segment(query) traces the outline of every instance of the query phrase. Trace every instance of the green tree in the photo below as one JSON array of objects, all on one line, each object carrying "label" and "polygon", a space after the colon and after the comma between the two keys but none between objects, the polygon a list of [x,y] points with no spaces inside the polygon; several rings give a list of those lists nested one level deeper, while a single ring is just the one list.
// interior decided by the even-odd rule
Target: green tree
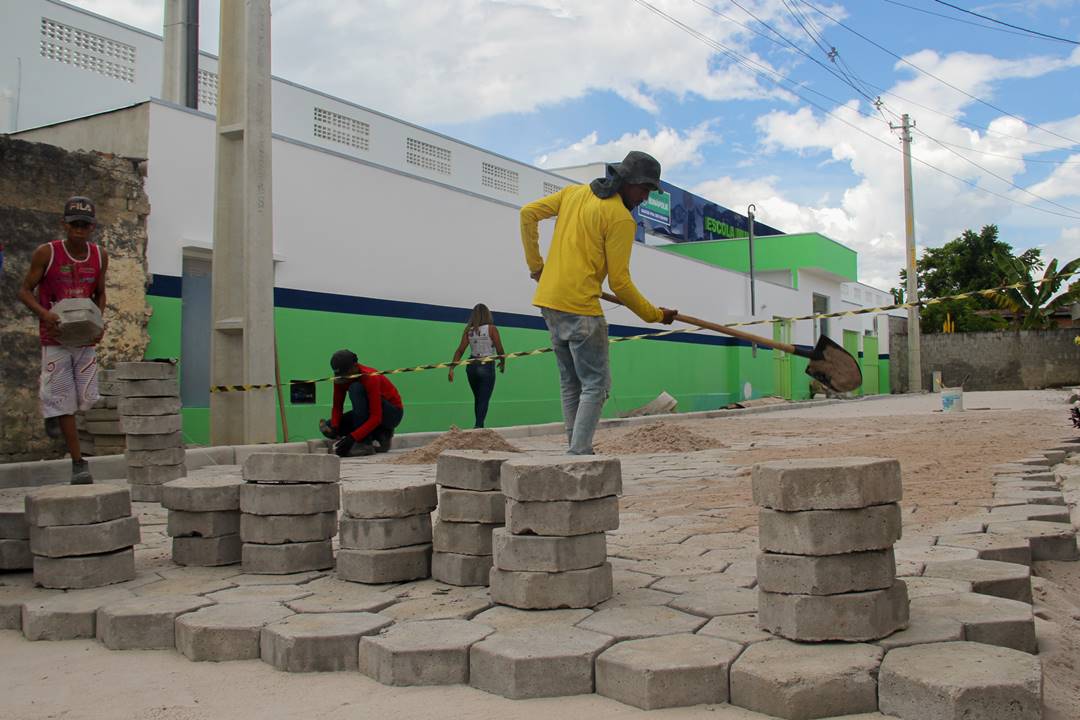
[{"label": "green tree", "polygon": [[1059,269],[1056,257],[1049,262],[1041,279],[1035,280],[1032,267],[1026,264],[1019,258],[1000,253],[995,260],[1006,279],[1006,284],[1020,284],[1019,288],[1011,288],[993,298],[998,306],[1012,311],[1015,315],[1017,326],[1026,330],[1050,328],[1054,326],[1053,313],[1080,300],[1080,283],[1073,283],[1063,292],[1058,292],[1080,267],[1080,257],[1070,261]]}]

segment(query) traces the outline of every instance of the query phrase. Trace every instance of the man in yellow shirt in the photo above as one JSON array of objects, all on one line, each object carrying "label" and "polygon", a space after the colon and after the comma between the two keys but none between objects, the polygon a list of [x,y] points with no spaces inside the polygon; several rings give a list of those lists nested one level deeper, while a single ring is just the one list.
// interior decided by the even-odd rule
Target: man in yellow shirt
[{"label": "man in yellow shirt", "polygon": [[[522,242],[531,277],[539,282],[532,304],[540,307],[551,336],[560,374],[563,410],[568,436],[570,454],[592,454],[592,438],[610,387],[607,326],[599,301],[605,276],[612,291],[624,305],[646,322],[671,323],[678,311],[654,306],[636,289],[629,274],[629,261],[637,226],[630,212],[659,187],[660,163],[645,152],[631,151],[620,164],[608,165],[608,176],[586,185],[573,185],[523,207],[520,214]],[[558,216],[546,263],[539,251],[538,221]]]}]

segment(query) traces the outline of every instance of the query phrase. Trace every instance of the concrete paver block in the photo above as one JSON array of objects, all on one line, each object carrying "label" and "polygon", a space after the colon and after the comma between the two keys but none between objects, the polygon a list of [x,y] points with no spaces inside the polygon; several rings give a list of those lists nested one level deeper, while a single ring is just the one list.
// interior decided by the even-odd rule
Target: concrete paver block
[{"label": "concrete paver block", "polygon": [[120,387],[119,395],[126,398],[141,397],[153,398],[160,397],[179,397],[180,393],[179,383],[177,379],[146,379],[144,380],[125,380],[117,383]]},{"label": "concrete paver block", "polygon": [[96,638],[110,650],[134,650],[175,649],[174,621],[179,616],[214,604],[212,600],[192,595],[151,595],[129,598],[98,607],[96,619]]},{"label": "concrete paver block", "polygon": [[505,522],[505,496],[499,491],[474,491],[438,486],[438,508],[440,518],[446,521],[457,522],[469,522],[501,524]]},{"label": "concrete paver block", "polygon": [[397,598],[391,593],[384,592],[389,586],[369,586],[340,580],[334,577],[325,577],[300,586],[305,590],[312,593],[304,597],[286,602],[287,607],[299,613],[325,613],[378,612],[396,602]]},{"label": "concrete paver block", "polygon": [[332,454],[286,453],[253,453],[243,463],[243,477],[245,481],[259,483],[338,483],[340,478],[340,458]]},{"label": "concrete paver block", "polygon": [[175,415],[181,412],[182,404],[179,397],[120,397],[117,403],[117,411],[120,416],[154,416]]},{"label": "concrete paver block", "polygon": [[490,693],[513,699],[565,696],[592,693],[594,688],[593,664],[599,654],[613,642],[610,637],[573,627],[558,626],[524,628],[513,631],[496,632],[471,647],[469,681],[472,686]]},{"label": "concrete paver block", "polygon": [[850,510],[820,510],[789,512],[761,509],[759,516],[759,543],[762,551],[798,555],[830,555],[890,548],[901,536],[901,515],[899,505],[889,504]]},{"label": "concrete paver block", "polygon": [[263,627],[260,636],[260,647],[262,660],[280,670],[288,672],[325,672],[357,669],[357,650],[360,637],[373,634],[390,625],[392,620],[383,616],[366,612],[328,613],[294,615]]},{"label": "concrete paver block", "polygon": [[28,600],[21,607],[21,624],[23,635],[28,640],[66,640],[95,637],[97,609],[102,606],[132,596],[129,591],[117,587],[76,593],[64,593],[49,597]]},{"label": "concrete paver block", "polygon": [[908,623],[908,627],[872,643],[888,651],[900,647],[963,640],[964,636],[963,624],[953,619],[916,610],[911,612]]},{"label": "concrete paver block", "polygon": [[158,435],[181,431],[182,419],[180,414],[169,414],[171,415],[120,416],[120,427],[123,433],[129,435]]},{"label": "concrete paver block", "polygon": [[228,588],[206,594],[206,598],[220,604],[232,603],[271,602],[286,602],[299,600],[310,595],[311,591],[302,585],[290,583],[285,584],[263,585],[247,585]]},{"label": "concrete paver block", "polygon": [[467,555],[454,553],[434,552],[431,559],[431,578],[447,584],[458,586],[486,586],[489,581],[490,571],[493,566],[493,555]]},{"label": "concrete paver block", "polygon": [[128,467],[165,466],[185,464],[186,453],[185,448],[170,448],[161,450],[125,451],[125,457]]},{"label": "concrete paver block", "polygon": [[340,546],[345,549],[368,550],[377,550],[423,544],[432,542],[432,524],[430,514],[419,514],[404,517],[364,519],[345,516],[341,518],[339,528]]},{"label": "concrete paver block", "polygon": [[[201,576],[195,570],[189,575],[175,576],[148,583],[132,589],[132,593],[137,596],[170,595],[202,595],[235,586],[230,580]],[[170,568],[170,570],[181,570],[181,568]]]},{"label": "concrete paver block", "polygon": [[971,582],[950,579],[919,576],[921,577],[905,577],[904,581],[908,591],[909,600],[921,597],[936,595],[972,592]]},{"label": "concrete paver block", "polygon": [[1014,649],[1030,653],[1037,652],[1032,606],[1019,601],[974,593],[957,593],[955,594],[927,596],[910,601],[912,611],[954,619],[963,625],[965,640]]},{"label": "concrete paver block", "polygon": [[1030,543],[1026,538],[1018,536],[1012,536],[1000,534],[980,533],[976,534],[950,535],[938,537],[938,545],[967,548],[976,550],[980,559],[1025,565],[1030,566],[1032,561]]},{"label": "concrete paver block", "polygon": [[1069,524],[1070,520],[1068,508],[1058,506],[1022,504],[997,507],[991,508],[988,519],[990,523],[999,522],[1032,521],[1052,522]]},{"label": "concrete paver block", "polygon": [[727,702],[729,694],[728,678],[730,666],[742,651],[741,645],[710,636],[681,634],[635,640],[620,643],[604,651],[596,661],[596,690],[598,694],[645,710]]},{"label": "concrete paver block", "polygon": [[369,519],[406,517],[430,513],[437,507],[436,485],[430,478],[416,477],[388,477],[373,481],[356,482],[352,481],[343,482],[341,486],[341,499],[343,512],[351,518]]},{"label": "concrete paver block", "polygon": [[336,571],[339,578],[353,582],[376,584],[399,582],[430,577],[432,550],[431,543],[380,550],[363,550],[339,549],[337,557]]},{"label": "concrete paver block", "polygon": [[[139,467],[127,467],[127,479],[132,485],[159,486],[186,476],[187,472],[186,465],[159,465]],[[159,502],[164,493],[162,489],[158,489]]]},{"label": "concrete paver block", "polygon": [[583,501],[522,502],[507,498],[506,503],[506,526],[510,533],[521,535],[530,534],[552,536],[569,536],[611,531],[619,528],[619,505],[617,496],[609,496]]},{"label": "concrete paver block", "polygon": [[906,627],[909,619],[909,603],[904,582],[900,579],[889,589],[831,595],[784,594],[759,591],[759,622],[764,629],[786,638],[801,641],[860,641],[880,639]]},{"label": "concrete paver block", "polygon": [[751,645],[733,662],[730,671],[730,701],[733,705],[788,720],[803,720],[877,711],[877,673],[885,651],[873,645],[840,643],[806,645],[778,639]]},{"label": "concrete paver block", "polygon": [[325,569],[334,567],[334,558],[331,540],[277,544],[261,544],[244,542],[242,546],[242,565],[245,573],[286,574]]},{"label": "concrete paver block", "polygon": [[749,588],[755,584],[753,576],[747,577],[718,572],[693,575],[683,575],[667,577],[663,577],[647,586],[651,589],[674,594],[683,594],[693,592],[708,592],[738,588]]},{"label": "concrete paver block", "polygon": [[312,542],[332,539],[337,532],[337,513],[333,511],[315,514],[285,515],[257,515],[241,512],[240,535],[245,543],[273,544]]},{"label": "concrete paver block", "polygon": [[585,500],[621,494],[622,490],[621,464],[618,459],[593,456],[570,458],[564,455],[514,457],[503,463],[501,473],[501,491],[508,497],[520,501],[552,501]]},{"label": "concrete paver block", "polygon": [[292,611],[277,602],[221,603],[182,615],[175,620],[176,649],[191,661],[209,661],[216,662],[260,658],[260,635],[263,627],[292,615]]},{"label": "concrete paver block", "polygon": [[492,633],[492,628],[473,622],[461,620],[410,621],[396,624],[373,636],[365,636],[360,639],[358,659],[359,672],[383,684],[398,686],[459,684],[469,682],[469,652],[471,647]]},{"label": "concrete paver block", "polygon": [[753,502],[758,506],[783,511],[835,509],[853,509],[899,502],[902,498],[900,463],[894,459],[857,457],[820,459],[804,458],[773,461],[756,464],[752,471]]},{"label": "concrete paver block", "polygon": [[884,550],[821,556],[789,555],[762,553],[757,556],[757,569],[758,587],[769,592],[824,595],[882,589],[893,586],[896,575],[896,565],[892,547]]},{"label": "concrete paver block", "polygon": [[510,632],[527,629],[543,629],[559,626],[573,626],[594,612],[588,609],[524,610],[503,606],[495,606],[473,617],[474,621],[491,627],[500,632]]},{"label": "concrete paver block", "polygon": [[0,490],[0,539],[18,539],[27,540],[29,536],[29,524],[26,519],[25,508],[25,495],[32,490],[28,488],[13,488],[5,490]]},{"label": "concrete paver block", "polygon": [[33,565],[33,556],[30,541],[25,539],[11,539],[1,538],[0,543],[0,571],[6,571],[32,569]]},{"label": "concrete paver block", "polygon": [[607,553],[606,535],[602,533],[559,537],[555,536],[513,535],[504,528],[498,528],[493,531],[492,539],[494,563],[500,570],[539,572],[558,572],[583,569],[599,566],[606,561]]},{"label": "concrete paver block", "polygon": [[492,537],[492,532],[497,528],[502,526],[495,524],[445,522],[439,519],[432,523],[433,549],[438,552],[448,552],[460,554],[483,555],[489,555],[493,554]]},{"label": "concrete paver block", "polygon": [[178,366],[170,362],[140,361],[116,362],[111,371],[111,379],[116,380],[159,380],[176,379],[178,375]]},{"label": "concrete paver block", "polygon": [[964,547],[935,545],[928,547],[907,547],[897,546],[893,551],[898,563],[913,563],[921,565],[931,562],[945,562],[961,560],[973,560],[978,558],[978,550]]},{"label": "concrete paver block", "polygon": [[12,630],[21,631],[22,623],[23,605],[28,602],[39,601],[66,594],[62,591],[39,588],[32,586],[32,576],[26,586],[10,584],[6,577],[4,583],[0,585],[0,630]]},{"label": "concrete paver block", "polygon": [[129,489],[132,502],[160,503],[162,495],[162,485],[158,484],[149,484],[129,483]]},{"label": "concrete paver block", "polygon": [[421,620],[455,619],[469,620],[493,606],[488,594],[464,588],[442,588],[426,596],[400,598],[392,605],[384,609],[381,613],[399,622]]},{"label": "concrete paver block", "polygon": [[1006,562],[976,559],[948,562],[927,563],[923,575],[927,577],[938,577],[965,581],[971,583],[973,592],[1016,600],[1030,604],[1032,600],[1030,570],[1027,566]]},{"label": "concrete paver block", "polygon": [[610,563],[593,568],[556,573],[502,571],[493,567],[489,579],[491,598],[497,603],[523,609],[590,608],[610,598],[613,594],[612,571]]},{"label": "concrete paver block", "polygon": [[520,455],[516,453],[476,450],[450,450],[441,453],[436,462],[436,479],[439,485],[451,488],[479,491],[499,491],[501,487],[500,480],[501,467],[504,462]]},{"label": "concrete paver block", "polygon": [[758,591],[739,587],[717,588],[709,591],[693,591],[676,596],[667,604],[671,607],[706,618],[728,615],[745,613],[758,611]]},{"label": "concrete paver block", "polygon": [[221,511],[236,511],[240,509],[240,488],[244,483],[239,474],[199,472],[167,483],[162,488],[162,506],[171,510],[197,513]]},{"label": "concrete paver block", "polygon": [[1016,521],[999,523],[991,522],[987,527],[987,533],[1025,537],[1029,542],[1033,560],[1049,560],[1072,561],[1079,559],[1074,528],[1063,523],[1036,521]]},{"label": "concrete paver block", "polygon": [[29,525],[41,527],[59,525],[70,525],[99,523],[131,515],[131,498],[128,490],[114,485],[96,484],[92,485],[59,485],[46,487],[32,491],[25,496],[25,508],[26,520]]},{"label": "concrete paver block", "polygon": [[231,565],[242,562],[242,541],[238,533],[209,537],[190,536],[180,537],[174,537],[172,541],[172,558],[175,563],[185,566],[198,566],[207,567]]},{"label": "concrete paver block", "polygon": [[999,477],[994,480],[994,495],[1006,497],[1015,491],[1029,491],[1056,492],[1060,493],[1060,489],[1052,476],[1048,480],[1010,479],[1004,480]]},{"label": "concrete paver block", "polygon": [[242,512],[259,515],[311,514],[338,510],[341,503],[341,494],[337,483],[297,484],[279,484],[245,483],[239,488],[239,507]]},{"label": "concrete paver block", "polygon": [[597,611],[578,623],[577,627],[610,636],[618,641],[630,640],[665,635],[693,633],[706,623],[706,619],[663,606],[613,608]]},{"label": "concrete paver block", "polygon": [[741,614],[714,617],[698,630],[697,634],[723,639],[744,646],[757,642],[767,641],[776,638],[772,634],[760,629],[756,613],[745,613]]},{"label": "concrete paver block", "polygon": [[134,435],[125,437],[126,450],[136,451],[159,450],[183,446],[184,442],[180,431],[160,434],[146,435]]},{"label": "concrete paver block", "polygon": [[178,510],[173,510],[168,513],[166,531],[170,537],[199,537],[206,538],[240,533],[240,513],[235,510],[221,510],[198,512],[193,512]]},{"label": "concrete paver block", "polygon": [[879,690],[881,712],[908,720],[958,720],[962,718],[978,718],[982,720],[1038,720],[1042,718],[1042,669],[1038,658],[1013,650],[970,642],[950,642],[897,649],[887,654],[880,667]]},{"label": "concrete paver block", "polygon": [[75,525],[59,525],[42,527],[31,526],[30,548],[34,555],[58,558],[71,556],[100,554],[134,546],[140,542],[140,524],[136,517],[129,516],[98,523]]},{"label": "concrete paver block", "polygon": [[1008,499],[1021,501],[1027,504],[1062,505],[1066,504],[1063,496],[1061,492],[1056,490],[1052,491],[1022,490],[995,490],[995,498],[1000,499]]},{"label": "concrete paver block", "polygon": [[70,589],[94,588],[127,581],[135,578],[134,551],[131,547],[103,554],[55,558],[40,556],[34,556],[34,582],[44,587]]}]

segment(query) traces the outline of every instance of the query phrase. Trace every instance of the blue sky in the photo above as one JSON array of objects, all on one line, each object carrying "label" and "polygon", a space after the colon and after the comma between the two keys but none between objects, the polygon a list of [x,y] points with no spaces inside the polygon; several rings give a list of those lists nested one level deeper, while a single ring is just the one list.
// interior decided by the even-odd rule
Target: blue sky
[{"label": "blue sky", "polygon": [[[859,251],[861,280],[885,288],[895,285],[905,246],[899,136],[888,128],[905,111],[917,121],[913,149],[917,243],[937,247],[966,229],[996,222],[1004,239],[1019,250],[1040,246],[1045,257],[1080,257],[1080,30],[1080,0],[954,1],[952,5],[1073,42],[1039,39],[929,0],[508,0],[398,1],[274,0],[274,73],[523,161],[549,167],[617,160],[630,148],[651,151],[665,165],[664,178],[736,210],[755,202],[759,220],[789,232],[819,231]],[[162,1],[158,0],[79,0],[73,3],[160,34]],[[201,46],[217,52],[217,0],[203,0]]]}]

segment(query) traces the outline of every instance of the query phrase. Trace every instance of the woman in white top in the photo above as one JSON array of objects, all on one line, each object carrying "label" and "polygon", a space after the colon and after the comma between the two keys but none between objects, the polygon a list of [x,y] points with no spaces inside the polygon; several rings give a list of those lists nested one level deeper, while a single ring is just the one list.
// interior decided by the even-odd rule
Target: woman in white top
[{"label": "woman in white top", "polygon": [[[500,372],[505,372],[505,355],[498,330],[493,322],[492,313],[483,303],[474,306],[458,347],[453,357],[453,364],[461,359],[466,347],[470,348],[471,359],[493,358],[487,362],[469,363],[466,367],[466,374],[474,396],[475,428],[483,428],[495,382],[495,362],[498,362]],[[455,370],[452,366],[449,370],[449,381],[453,382]]]}]

